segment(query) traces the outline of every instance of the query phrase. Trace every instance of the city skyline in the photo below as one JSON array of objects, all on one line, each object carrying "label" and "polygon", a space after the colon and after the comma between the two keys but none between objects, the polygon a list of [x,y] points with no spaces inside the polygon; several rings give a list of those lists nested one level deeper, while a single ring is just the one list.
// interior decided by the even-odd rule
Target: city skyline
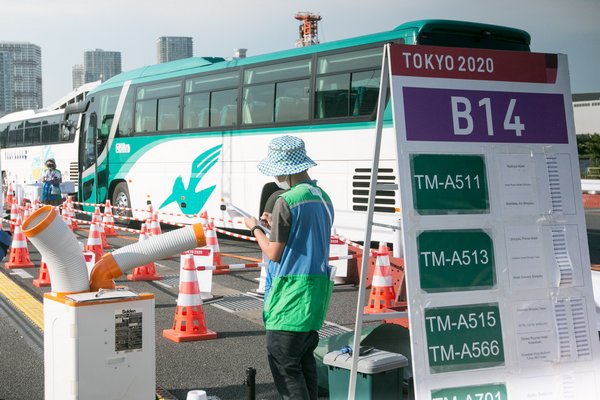
[{"label": "city skyline", "polygon": [[[348,7],[346,2],[334,0],[325,3],[314,0],[288,4],[271,0],[260,0],[251,3],[231,0],[211,6],[210,18],[204,18],[198,24],[198,15],[206,15],[206,7],[199,3],[146,1],[143,12],[133,4],[106,0],[101,3],[87,3],[81,7],[75,7],[67,0],[48,1],[30,0],[26,2],[12,2],[3,8],[4,21],[0,28],[0,39],[7,41],[28,41],[42,47],[42,55],[44,104],[50,104],[71,90],[73,64],[81,64],[81,54],[89,49],[102,48],[122,52],[122,70],[126,71],[156,63],[156,40],[161,36],[183,36],[193,38],[195,56],[232,57],[234,48],[248,48],[248,57],[293,48],[298,35],[298,22],[293,17],[297,11],[310,11],[318,13],[323,17],[319,31],[321,43],[389,30],[407,21],[422,19],[450,19],[474,21],[514,27],[528,31],[532,38],[531,51],[568,54],[573,93],[600,92],[600,77],[596,72],[600,59],[600,42],[596,41],[600,33],[600,3],[596,0],[575,0],[571,2],[556,0],[532,0],[525,2],[510,0],[503,2],[460,0],[424,0],[419,2],[372,0],[367,8]],[[111,29],[97,29],[95,22],[111,20]],[[29,23],[26,31],[19,22],[26,15]]]}]

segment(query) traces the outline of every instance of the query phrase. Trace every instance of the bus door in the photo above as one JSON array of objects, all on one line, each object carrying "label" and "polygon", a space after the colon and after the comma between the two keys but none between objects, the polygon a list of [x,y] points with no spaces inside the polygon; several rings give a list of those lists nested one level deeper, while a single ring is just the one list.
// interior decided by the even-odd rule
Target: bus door
[{"label": "bus door", "polygon": [[84,119],[82,122],[83,129],[81,132],[81,139],[79,143],[79,200],[84,203],[97,203],[97,181],[98,183],[96,162],[97,158],[97,147],[98,117],[95,110],[91,110],[91,112],[84,114]]}]

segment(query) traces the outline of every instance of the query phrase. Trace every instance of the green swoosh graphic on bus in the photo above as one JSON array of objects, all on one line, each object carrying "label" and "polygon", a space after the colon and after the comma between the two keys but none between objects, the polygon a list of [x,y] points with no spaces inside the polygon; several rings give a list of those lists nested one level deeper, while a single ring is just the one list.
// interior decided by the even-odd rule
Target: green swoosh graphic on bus
[{"label": "green swoosh graphic on bus", "polygon": [[[173,185],[172,193],[164,200],[159,209],[173,202],[177,203],[181,211],[187,214],[197,214],[203,207],[214,190],[216,185],[211,186],[199,191],[196,191],[203,178],[208,172],[218,161],[219,154],[220,154],[222,145],[218,145],[200,154],[192,163],[191,173],[189,181],[186,188],[183,182],[181,175],[176,178]],[[181,206],[179,199],[186,198],[186,204],[185,211]]]}]

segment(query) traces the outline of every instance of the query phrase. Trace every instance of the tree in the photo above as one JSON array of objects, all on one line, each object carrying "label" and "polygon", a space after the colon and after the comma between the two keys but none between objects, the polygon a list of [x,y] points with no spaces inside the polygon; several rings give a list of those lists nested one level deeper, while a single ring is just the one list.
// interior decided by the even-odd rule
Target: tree
[{"label": "tree", "polygon": [[577,135],[577,143],[579,158],[582,159],[586,158],[591,159],[592,165],[596,166],[600,165],[600,134],[595,133],[593,134],[587,134]]}]

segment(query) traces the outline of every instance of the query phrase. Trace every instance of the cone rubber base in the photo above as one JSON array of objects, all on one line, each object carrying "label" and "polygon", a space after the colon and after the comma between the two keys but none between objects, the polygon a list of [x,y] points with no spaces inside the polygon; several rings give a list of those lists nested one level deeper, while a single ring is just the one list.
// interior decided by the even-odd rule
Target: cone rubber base
[{"label": "cone rubber base", "polygon": [[230,274],[230,270],[226,269],[223,269],[219,270],[215,269],[214,271],[213,269],[213,275],[223,275]]},{"label": "cone rubber base", "polygon": [[34,280],[33,281],[33,285],[39,288],[40,287],[46,287],[51,286],[51,283],[49,282],[47,282],[42,279],[36,279]]},{"label": "cone rubber base", "polygon": [[183,342],[194,341],[209,340],[217,338],[217,333],[213,331],[208,330],[204,333],[196,333],[178,332],[172,328],[167,330],[163,330],[163,337],[170,340],[178,343]]},{"label": "cone rubber base", "polygon": [[22,263],[6,262],[3,266],[7,269],[27,268],[33,268],[34,266],[34,264],[30,262],[31,263]]},{"label": "cone rubber base", "polygon": [[127,274],[127,279],[131,281],[148,281],[161,280],[163,277],[157,274],[156,274],[155,270],[154,263],[147,264],[149,265],[139,267],[135,267],[132,274]]},{"label": "cone rubber base", "polygon": [[163,277],[159,275],[139,275],[127,274],[127,279],[131,281],[148,281],[161,280]]}]

